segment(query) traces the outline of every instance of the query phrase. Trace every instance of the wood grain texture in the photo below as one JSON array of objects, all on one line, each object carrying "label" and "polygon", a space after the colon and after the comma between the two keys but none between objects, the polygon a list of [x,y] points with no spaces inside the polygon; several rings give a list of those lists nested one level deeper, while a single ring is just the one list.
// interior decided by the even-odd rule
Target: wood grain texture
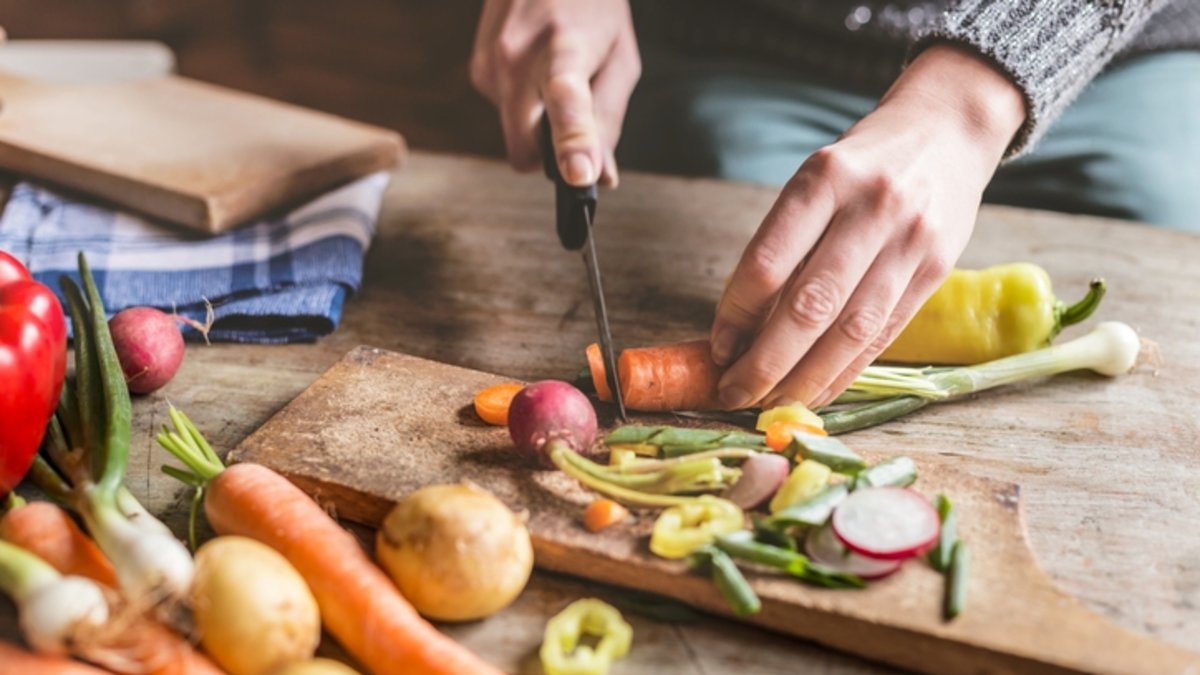
[{"label": "wood grain texture", "polygon": [[[1200,424],[1195,413],[1200,388],[1200,238],[1127,223],[1008,208],[984,207],[962,263],[970,267],[1026,258],[1047,267],[1064,299],[1081,294],[1091,276],[1103,273],[1112,289],[1094,320],[1123,319],[1160,343],[1164,366],[1156,377],[1148,369],[1114,382],[1084,375],[1060,377],[1045,385],[998,390],[969,401],[927,409],[905,421],[846,437],[863,453],[914,455],[920,463],[941,456],[975,476],[1020,484],[1027,534],[1036,559],[1060,588],[1123,627],[1200,651]],[[318,344],[283,346],[190,344],[180,372],[164,390],[136,400],[128,484],[135,494],[183,534],[191,494],[158,471],[165,459],[152,440],[170,401],[188,412],[220,450],[233,448],[357,345],[367,344],[520,379],[572,376],[582,364],[582,348],[595,337],[587,287],[578,256],[562,252],[552,229],[552,191],[540,175],[521,176],[495,161],[414,153],[408,166],[395,174],[367,260],[364,291],[346,304],[342,327]],[[625,346],[704,335],[725,276],[774,199],[774,188],[628,173],[619,190],[602,192],[597,220],[599,249],[616,341]],[[791,672],[837,675],[891,672],[889,668],[803,641],[715,617],[663,624],[629,612],[636,643],[621,672],[762,675]],[[536,653],[545,619],[577,597],[596,595],[620,602],[624,596],[601,584],[538,571],[517,604],[488,621],[443,629],[509,672],[537,673]],[[15,637],[10,611],[0,611],[0,637]]]},{"label": "wood grain texture", "polygon": [[[234,450],[229,459],[264,464],[285,475],[343,518],[377,527],[393,503],[425,485],[470,481],[491,491],[514,510],[526,511],[539,567],[664,595],[716,613],[726,612],[727,604],[706,577],[688,574],[684,564],[651,556],[646,545],[657,510],[641,510],[629,524],[590,534],[579,522],[584,507],[595,495],[561,472],[537,470],[514,450],[506,429],[486,426],[469,408],[474,393],[506,378],[368,347],[356,348]],[[743,620],[913,670],[935,673],[987,672],[1184,673],[1200,671],[1200,655],[1135,634],[1089,612],[1053,586],[1030,553],[1019,514],[1019,486],[975,476],[946,458],[923,457],[918,487],[929,495],[945,492],[957,507],[960,534],[974,553],[967,612],[951,623],[941,620],[942,577],[921,562],[909,562],[899,573],[857,592],[809,588],[776,573],[747,574],[764,604],[762,612]]]},{"label": "wood grain texture", "polygon": [[139,212],[208,232],[220,232],[359,176],[396,165],[404,150],[402,138],[392,132],[263,98],[173,76],[123,82],[83,83],[41,82],[0,74],[3,113],[0,117],[0,167],[85,192]]}]

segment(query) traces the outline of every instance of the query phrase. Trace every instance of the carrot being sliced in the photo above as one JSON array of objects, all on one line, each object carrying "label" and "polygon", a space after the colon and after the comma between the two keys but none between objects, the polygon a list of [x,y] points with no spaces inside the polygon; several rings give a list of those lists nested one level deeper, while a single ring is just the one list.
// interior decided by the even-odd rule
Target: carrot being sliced
[{"label": "carrot being sliced", "polygon": [[[11,510],[0,519],[0,537],[37,555],[61,573],[85,577],[111,588],[118,587],[113,567],[96,544],[83,533],[66,511],[48,502],[31,502]],[[141,618],[127,625],[106,649],[121,655],[121,661],[141,675],[219,675],[222,671],[181,636],[151,618]],[[17,672],[42,672],[30,670]],[[6,672],[0,667],[0,675]],[[80,672],[100,672],[89,670]]]},{"label": "carrot being sliced", "polygon": [[0,675],[25,675],[33,673],[41,675],[108,675],[106,671],[66,657],[41,654],[24,649],[16,644],[0,639]]},{"label": "carrot being sliced", "polygon": [[487,675],[500,672],[425,621],[401,595],[392,581],[370,559],[354,537],[326,514],[316,502],[278,473],[260,465],[247,463],[226,467],[210,483],[205,502],[205,512],[216,532],[251,537],[281,552],[305,579],[317,600],[323,622],[340,643],[373,673],[408,673],[413,675],[467,673]]},{"label": "carrot being sliced", "polygon": [[585,510],[584,517],[585,527],[592,532],[597,532],[621,522],[628,516],[628,510],[620,504],[610,499],[598,498],[589,503]]},{"label": "carrot being sliced", "polygon": [[[655,412],[722,409],[716,392],[722,370],[713,362],[707,339],[623,350],[618,359],[617,370],[626,407],[634,410]],[[599,382],[603,380],[603,363],[599,356],[599,348],[594,344],[588,347],[588,361],[601,400],[611,400],[607,387],[601,389]]]},{"label": "carrot being sliced", "polygon": [[514,382],[497,384],[485,388],[477,393],[474,398],[474,407],[477,414],[480,418],[489,424],[500,426],[506,426],[508,421],[508,411],[514,397],[524,388],[523,384]]}]

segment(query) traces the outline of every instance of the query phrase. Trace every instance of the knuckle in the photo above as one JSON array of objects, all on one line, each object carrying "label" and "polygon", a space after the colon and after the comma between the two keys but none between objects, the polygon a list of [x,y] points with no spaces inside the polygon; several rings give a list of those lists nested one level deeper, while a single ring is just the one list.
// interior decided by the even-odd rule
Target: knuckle
[{"label": "knuckle", "polygon": [[815,326],[827,325],[832,320],[839,305],[839,293],[836,285],[829,277],[818,276],[807,280],[798,287],[789,306],[793,320],[802,325]]},{"label": "knuckle", "polygon": [[814,152],[802,166],[802,171],[806,168],[820,175],[827,176],[838,176],[847,173],[847,162],[842,153],[833,146],[825,146]]},{"label": "knuckle", "polygon": [[491,57],[492,61],[500,70],[512,70],[520,61],[525,51],[524,41],[510,35],[501,35],[496,41],[493,48]]},{"label": "knuckle", "polygon": [[921,273],[922,281],[928,284],[932,287],[938,286],[950,273],[953,269],[954,263],[952,257],[939,251],[931,251],[927,256]]},{"label": "knuckle", "polygon": [[784,264],[776,248],[768,245],[760,245],[747,252],[746,259],[743,266],[745,277],[749,283],[750,287],[762,292],[770,292],[782,285],[790,272],[784,269]]},{"label": "knuckle", "polygon": [[862,307],[851,311],[838,322],[838,327],[844,336],[855,343],[867,345],[878,335],[884,323],[883,314],[875,307]]}]

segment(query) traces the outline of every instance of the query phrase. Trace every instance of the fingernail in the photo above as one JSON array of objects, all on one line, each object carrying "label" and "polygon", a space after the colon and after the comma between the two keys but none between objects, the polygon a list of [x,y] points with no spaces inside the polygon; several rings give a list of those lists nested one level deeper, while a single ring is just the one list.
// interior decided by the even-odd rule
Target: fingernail
[{"label": "fingernail", "polygon": [[736,386],[728,386],[720,389],[719,394],[720,401],[725,408],[730,410],[744,408],[750,403],[751,396],[747,391]]},{"label": "fingernail", "polygon": [[595,182],[595,172],[592,161],[585,153],[580,152],[576,152],[567,156],[563,163],[565,167],[565,177],[568,183],[578,186],[583,186],[590,185]]},{"label": "fingernail", "polygon": [[821,407],[829,403],[833,393],[831,388],[827,388],[810,403],[813,408]]},{"label": "fingernail", "polygon": [[717,331],[715,339],[712,345],[712,357],[715,363],[720,366],[727,366],[732,359],[738,343],[738,334],[735,328],[729,327],[723,327]]}]

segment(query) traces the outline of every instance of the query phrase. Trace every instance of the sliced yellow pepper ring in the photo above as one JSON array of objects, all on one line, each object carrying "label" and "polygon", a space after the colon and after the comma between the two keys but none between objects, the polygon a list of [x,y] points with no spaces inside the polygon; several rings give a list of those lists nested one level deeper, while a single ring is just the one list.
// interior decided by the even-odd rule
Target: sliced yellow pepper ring
[{"label": "sliced yellow pepper ring", "polygon": [[[545,629],[543,642],[539,654],[545,675],[603,675],[608,672],[612,662],[625,656],[630,649],[633,631],[617,609],[602,601],[592,598],[585,598],[574,602],[548,621]],[[598,642],[592,647],[580,643],[584,634],[598,638]]]},{"label": "sliced yellow pepper ring", "polygon": [[756,421],[756,430],[765,433],[774,422],[789,422],[807,425],[823,430],[824,423],[821,417],[800,403],[793,403],[768,409],[761,412]]},{"label": "sliced yellow pepper ring", "polygon": [[697,498],[695,502],[669,507],[662,512],[654,524],[650,540],[650,550],[661,558],[680,559],[714,541],[716,536],[744,529],[744,518],[742,510],[736,504],[724,499],[705,495]]}]

